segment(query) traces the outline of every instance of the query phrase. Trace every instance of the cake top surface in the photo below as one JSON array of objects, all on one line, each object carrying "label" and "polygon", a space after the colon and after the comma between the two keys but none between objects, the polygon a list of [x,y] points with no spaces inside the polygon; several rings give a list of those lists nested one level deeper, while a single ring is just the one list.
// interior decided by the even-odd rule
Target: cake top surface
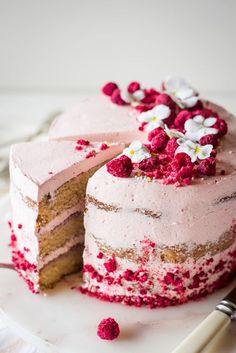
[{"label": "cake top surface", "polygon": [[74,139],[81,137],[99,141],[105,140],[114,141],[121,141],[125,140],[129,142],[130,138],[126,136],[131,134],[131,140],[133,136],[132,133],[136,133],[138,132],[135,118],[138,113],[129,106],[119,106],[112,103],[104,94],[97,94],[97,95],[84,99],[75,107],[56,118],[49,130],[49,139]]},{"label": "cake top surface", "polygon": [[223,167],[220,171],[215,167],[220,158],[215,156],[222,150],[229,152],[234,148],[234,141],[230,147],[224,142],[228,129],[228,122],[231,126],[230,133],[235,129],[232,117],[219,107],[209,102],[202,100],[197,91],[184,79],[177,77],[168,77],[162,82],[159,90],[152,88],[144,88],[137,82],[131,82],[125,89],[121,89],[115,82],[109,82],[102,87],[102,94],[83,101],[72,110],[58,117],[51,126],[48,136],[53,139],[73,139],[76,135],[81,136],[101,139],[105,137],[110,141],[121,141],[127,143],[133,142],[123,152],[122,156],[106,165],[108,172],[114,176],[123,178],[132,176],[157,180],[161,180],[165,184],[174,184],[178,186],[185,186],[190,184],[197,178],[214,176],[217,172],[223,175],[226,171]]},{"label": "cake top surface", "polygon": [[87,140],[81,139],[77,141],[52,141],[32,142],[20,143],[12,146],[10,156],[10,169],[12,182],[16,185],[21,185],[24,189],[24,193],[29,194],[34,194],[34,198],[36,198],[34,191],[41,187],[41,194],[54,190],[69,179],[98,165],[113,157],[122,151],[124,144],[110,144],[98,142],[90,142]]}]

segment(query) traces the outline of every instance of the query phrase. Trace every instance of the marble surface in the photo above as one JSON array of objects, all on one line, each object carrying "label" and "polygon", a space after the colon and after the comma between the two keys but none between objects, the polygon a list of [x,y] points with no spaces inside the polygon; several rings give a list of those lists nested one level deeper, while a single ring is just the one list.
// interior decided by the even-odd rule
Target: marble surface
[{"label": "marble surface", "polygon": [[[212,310],[217,302],[227,292],[228,288],[222,290],[198,302],[192,303],[178,307],[158,310],[139,309],[124,307],[119,304],[107,304],[81,295],[69,288],[76,278],[70,278],[69,283],[63,283],[46,296],[31,295],[13,270],[0,269],[0,353],[91,353],[97,351],[120,353],[125,351],[129,353],[154,352],[168,353]],[[37,124],[41,123],[46,116],[58,110],[62,110],[78,101],[80,94],[68,95],[37,95],[0,95],[0,135],[1,139],[0,148],[0,157],[4,164],[8,153],[9,143],[13,140],[23,140],[30,134],[35,133]],[[8,179],[0,177],[0,262],[9,262],[10,258],[8,230],[6,224],[9,208],[9,201],[7,195],[8,183]],[[231,353],[236,352],[236,324],[233,323],[216,337],[204,353]],[[106,316],[111,316],[117,319],[121,327],[121,336],[116,342],[104,342],[98,339],[96,335],[97,323]],[[226,96],[212,93],[208,94],[208,98],[220,102],[230,110],[236,113],[236,100],[234,94]]]},{"label": "marble surface", "polygon": [[[177,307],[153,310],[141,308],[132,308],[116,304],[107,303],[82,295],[76,290],[70,288],[81,280],[78,276],[69,277],[54,290],[50,291],[45,295],[34,295],[29,292],[26,286],[13,269],[0,269],[0,306],[4,320],[9,327],[42,352],[49,353],[92,353],[96,350],[105,353],[119,353],[123,352],[136,353],[152,353],[156,351],[163,353],[171,352],[186,335],[211,312],[215,305],[230,288],[225,288],[202,300]],[[6,215],[0,222],[1,233],[0,250],[1,262],[8,263],[10,258],[9,235],[7,220],[10,208],[8,196],[0,202],[0,213]],[[120,323],[121,333],[120,338],[113,342],[103,342],[96,335],[97,326],[101,319],[112,316]],[[214,353],[232,353],[236,351],[236,325],[231,325],[225,333],[214,344]]]}]

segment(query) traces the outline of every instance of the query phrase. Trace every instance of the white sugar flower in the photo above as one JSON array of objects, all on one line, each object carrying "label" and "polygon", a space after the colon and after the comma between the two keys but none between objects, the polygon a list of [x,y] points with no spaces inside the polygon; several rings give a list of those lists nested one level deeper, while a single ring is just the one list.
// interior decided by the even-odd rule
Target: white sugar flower
[{"label": "white sugar flower", "polygon": [[145,146],[144,147],[140,141],[133,141],[128,148],[126,148],[123,152],[123,154],[130,158],[133,163],[139,163],[143,160],[147,158],[151,157],[151,155],[147,148]]},{"label": "white sugar flower", "polygon": [[164,120],[170,116],[171,112],[170,108],[168,106],[161,104],[159,105],[158,105],[152,109],[142,113],[138,116],[138,121],[142,123],[144,122],[147,123],[144,128],[146,131],[150,131],[156,128],[164,125],[163,119]]},{"label": "white sugar flower", "polygon": [[186,121],[184,126],[185,128],[186,134],[185,134],[187,138],[193,141],[198,141],[204,136],[211,134],[217,134],[218,132],[219,131],[215,128],[210,127],[212,126],[216,123],[217,119],[214,117],[210,117],[205,119],[202,115],[198,115],[191,119],[190,119]]},{"label": "white sugar flower", "polygon": [[190,108],[196,105],[196,104],[198,100],[198,95],[196,91],[182,78],[173,76],[168,76],[163,82],[163,87],[164,91],[165,91],[172,96],[173,100],[182,108]]},{"label": "white sugar flower", "polygon": [[169,129],[167,125],[166,124],[164,129],[169,138],[178,138],[185,139],[185,135],[177,130],[175,129]]},{"label": "white sugar flower", "polygon": [[178,138],[177,143],[181,145],[176,149],[175,154],[181,153],[185,153],[189,155],[191,159],[192,163],[193,163],[198,159],[202,160],[207,158],[210,157],[211,151],[212,153],[213,146],[209,144],[202,146],[199,144],[189,140],[183,140],[179,139]]},{"label": "white sugar flower", "polygon": [[123,100],[127,103],[132,104],[132,105],[139,104],[139,102],[143,100],[145,97],[144,91],[141,89],[137,90],[133,93],[128,92],[128,90],[126,89],[122,90],[121,89],[120,95]]}]

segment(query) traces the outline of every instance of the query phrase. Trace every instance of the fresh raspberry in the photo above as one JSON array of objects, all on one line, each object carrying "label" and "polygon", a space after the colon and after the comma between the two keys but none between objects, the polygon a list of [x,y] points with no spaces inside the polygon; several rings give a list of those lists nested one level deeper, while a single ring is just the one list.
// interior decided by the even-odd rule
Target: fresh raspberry
[{"label": "fresh raspberry", "polygon": [[164,130],[160,127],[159,127],[157,128],[156,128],[150,131],[148,135],[148,141],[150,141],[157,135],[162,131]]},{"label": "fresh raspberry", "polygon": [[114,257],[109,259],[108,260],[108,261],[104,263],[104,266],[107,271],[107,272],[111,273],[109,272],[113,272],[115,271],[117,267],[115,258]]},{"label": "fresh raspberry", "polygon": [[212,135],[207,135],[202,137],[199,142],[200,142],[201,145],[205,145],[209,144],[213,145],[214,148],[218,147],[217,146],[217,134],[210,134]]},{"label": "fresh raspberry", "polygon": [[154,102],[155,104],[157,97],[161,94],[154,89],[152,88],[149,89],[144,89],[145,98],[141,101],[145,104],[149,106],[149,109],[152,109],[154,106]]},{"label": "fresh raspberry", "polygon": [[200,108],[202,109],[196,109],[194,106],[194,110],[192,112],[193,117],[197,115],[202,115],[205,119],[211,117],[218,117],[218,114],[212,110],[210,109]]},{"label": "fresh raspberry", "polygon": [[90,144],[91,143],[87,140],[83,139],[79,139],[78,141],[77,139],[77,143],[78,145],[82,145],[86,146]]},{"label": "fresh raspberry", "polygon": [[172,163],[171,164],[172,170],[177,171],[179,171],[181,167],[192,166],[191,158],[185,153],[177,153],[174,158]]},{"label": "fresh raspberry", "polygon": [[172,108],[176,107],[175,106],[175,103],[169,95],[165,93],[163,93],[159,94],[156,98],[156,104],[161,104],[166,105]]},{"label": "fresh raspberry", "polygon": [[124,155],[122,155],[122,156],[107,163],[107,171],[114,176],[118,177],[122,177],[125,178],[130,176],[133,169],[133,166],[130,158]]},{"label": "fresh raspberry", "polygon": [[175,152],[179,145],[178,146],[177,139],[173,137],[174,138],[172,138],[168,141],[166,146],[165,151],[167,154],[169,156],[173,158],[175,154]]},{"label": "fresh raspberry", "polygon": [[130,94],[132,94],[141,88],[140,83],[133,81],[135,82],[132,82],[128,85],[127,89]]},{"label": "fresh raspberry", "polygon": [[150,172],[154,170],[158,167],[157,159],[153,157],[152,157],[145,159],[138,164],[138,168],[143,171]]},{"label": "fresh raspberry", "polygon": [[114,90],[111,96],[111,101],[115,104],[119,105],[123,106],[121,105],[125,105],[127,104],[121,97],[120,93],[120,89],[118,88]]},{"label": "fresh raspberry", "polygon": [[110,96],[111,96],[114,91],[114,90],[118,88],[117,84],[113,82],[109,82],[107,83],[102,87],[102,91],[105,95]]},{"label": "fresh raspberry", "polygon": [[106,340],[113,340],[117,338],[119,336],[120,332],[119,326],[117,322],[112,318],[106,318],[101,321],[98,326],[97,334],[101,339]]},{"label": "fresh raspberry", "polygon": [[161,130],[156,136],[155,135],[151,141],[151,148],[152,152],[160,152],[164,150],[166,146],[169,139],[169,138],[165,132],[164,130]]},{"label": "fresh raspberry", "polygon": [[190,110],[190,111],[198,109],[203,109],[203,104],[201,100],[198,100],[194,106],[188,110]]},{"label": "fresh raspberry", "polygon": [[216,174],[216,162],[215,158],[211,157],[209,157],[200,162],[197,168],[198,173],[202,175],[213,176]]},{"label": "fresh raspberry", "polygon": [[192,118],[192,114],[187,110],[182,110],[176,117],[174,121],[174,125],[176,129],[180,129],[182,132],[184,129],[184,125],[186,121]]},{"label": "fresh raspberry", "polygon": [[211,127],[218,129],[218,133],[217,136],[221,138],[225,135],[227,134],[228,128],[227,123],[222,119],[218,117],[216,123]]},{"label": "fresh raspberry", "polygon": [[185,180],[187,181],[186,185],[188,185],[191,181],[191,179],[193,175],[193,164],[191,161],[191,159],[187,154],[183,153],[178,153],[174,158],[170,165],[172,172],[174,172],[174,176],[172,173],[171,177],[177,180],[175,181],[180,181]]}]

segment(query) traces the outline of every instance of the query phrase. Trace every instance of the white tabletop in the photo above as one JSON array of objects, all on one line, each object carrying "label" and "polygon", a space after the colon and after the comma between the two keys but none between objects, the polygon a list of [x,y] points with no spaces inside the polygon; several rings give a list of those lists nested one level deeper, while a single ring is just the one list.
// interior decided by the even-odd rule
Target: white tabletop
[{"label": "white tabletop", "polygon": [[[42,122],[50,116],[56,113],[64,110],[77,103],[84,94],[75,93],[71,94],[21,94],[0,94],[0,176],[1,174],[1,169],[4,169],[8,157],[9,147],[10,143],[17,141],[24,140],[37,133]],[[12,332],[11,328],[5,326],[0,318],[0,353],[39,353],[36,349],[26,342],[19,338],[16,334]],[[229,110],[236,114],[236,94],[232,94],[214,93],[212,92],[204,95],[208,98],[219,104],[224,105]],[[8,178],[6,173],[0,179],[0,197],[3,197],[8,191]],[[6,272],[0,275],[8,275]]]}]

